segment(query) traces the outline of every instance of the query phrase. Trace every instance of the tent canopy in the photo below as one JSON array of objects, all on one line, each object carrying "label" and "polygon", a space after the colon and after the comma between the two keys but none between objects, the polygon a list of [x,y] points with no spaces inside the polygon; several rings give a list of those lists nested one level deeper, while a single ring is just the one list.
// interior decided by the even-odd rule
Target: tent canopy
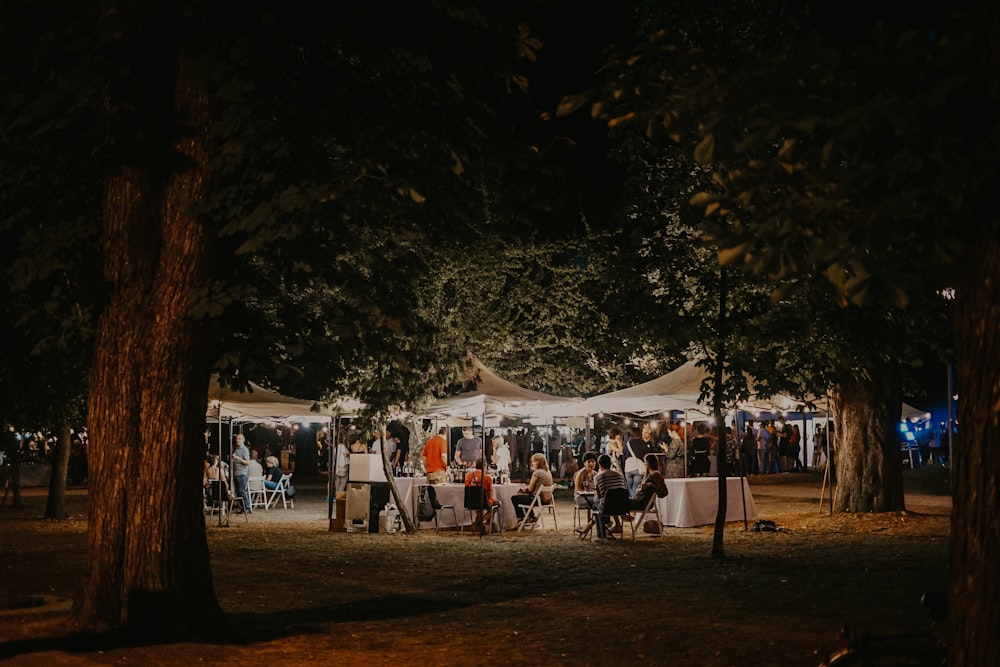
[{"label": "tent canopy", "polygon": [[237,392],[219,385],[218,377],[213,375],[210,381],[207,417],[213,420],[228,419],[239,421],[264,421],[274,419],[284,419],[296,421],[325,421],[336,414],[346,414],[351,410],[355,411],[360,408],[360,402],[349,400],[334,408],[314,401],[294,398],[249,382],[250,392]]},{"label": "tent canopy", "polygon": [[[677,410],[694,410],[705,412],[707,408],[699,402],[702,383],[710,377],[706,369],[697,366],[697,360],[691,360],[662,376],[641,384],[589,398],[582,403],[582,409],[586,410],[586,414],[615,413],[627,413],[645,416]],[[740,410],[759,411],[795,411],[803,403],[786,396],[779,395],[765,399],[753,398],[740,404]],[[752,390],[753,386],[752,378],[748,380]]]},{"label": "tent canopy", "polygon": [[476,384],[474,389],[449,397],[436,400],[419,412],[428,418],[456,418],[468,420],[475,418],[519,417],[526,418],[534,417],[547,418],[558,416],[580,416],[581,399],[560,397],[524,388],[498,376],[488,368],[474,355],[470,355],[471,361],[470,379]]}]

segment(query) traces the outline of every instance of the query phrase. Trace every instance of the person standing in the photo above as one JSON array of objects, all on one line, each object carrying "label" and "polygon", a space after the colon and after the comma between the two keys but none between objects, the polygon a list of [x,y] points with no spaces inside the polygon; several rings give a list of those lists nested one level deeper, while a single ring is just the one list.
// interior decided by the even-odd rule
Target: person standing
[{"label": "person standing", "polygon": [[502,436],[495,436],[493,439],[493,450],[492,463],[496,466],[498,474],[501,480],[509,477],[511,462],[512,458],[509,446]]},{"label": "person standing", "polygon": [[[350,452],[347,446],[342,442],[338,442],[335,452],[334,471],[335,469],[334,486],[335,493],[346,492],[349,479],[349,474]],[[360,438],[356,441],[360,444]]]},{"label": "person standing", "polygon": [[245,512],[252,513],[252,509],[247,485],[249,468],[251,462],[250,453],[245,441],[245,437],[241,432],[235,436],[236,448],[232,455],[233,477],[236,496],[243,498]]},{"label": "person standing", "polygon": [[389,465],[389,469],[395,474],[396,467],[398,463],[399,450],[398,445],[398,439],[388,431],[386,431],[383,441],[383,446],[385,454],[385,458]]},{"label": "person standing", "polygon": [[772,471],[770,470],[771,462],[771,435],[769,430],[767,421],[762,421],[757,431],[757,444],[759,459],[759,464],[760,474],[768,474]]},{"label": "person standing", "polygon": [[748,422],[745,426],[745,430],[741,442],[741,456],[743,468],[743,474],[748,476],[759,474],[759,464],[756,453],[757,449],[757,443],[752,424]]},{"label": "person standing", "polygon": [[448,427],[440,427],[437,434],[425,441],[422,456],[428,483],[433,484],[445,483],[446,475],[448,446],[445,437]]},{"label": "person standing", "polygon": [[648,423],[642,427],[641,437],[632,437],[624,446],[624,475],[628,486],[630,498],[635,495],[646,471],[644,460],[645,456],[653,451],[652,438],[652,429]]},{"label": "person standing", "polygon": [[684,444],[677,430],[671,428],[668,432],[668,438],[666,442],[660,445],[665,453],[664,476],[667,478],[682,478],[686,477],[686,472]]},{"label": "person standing", "polygon": [[790,471],[800,472],[802,470],[801,453],[801,432],[798,425],[794,424],[791,429],[791,433],[789,436],[789,459]]},{"label": "person standing", "polygon": [[712,448],[712,441],[708,434],[708,429],[703,422],[699,422],[696,427],[696,436],[692,441],[692,473],[694,477],[704,477],[709,475],[711,467],[710,453]]},{"label": "person standing", "polygon": [[616,428],[608,430],[609,440],[606,446],[606,452],[611,460],[611,467],[620,473],[622,472],[621,463],[624,447],[621,431]]},{"label": "person standing", "polygon": [[364,444],[359,434],[351,437],[350,443],[348,448],[351,454],[364,454],[368,453],[368,448]]},{"label": "person standing", "polygon": [[455,459],[457,464],[461,467],[475,467],[482,461],[483,449],[482,441],[478,436],[474,436],[472,426],[467,426],[462,429],[463,437],[457,441],[455,451]]}]

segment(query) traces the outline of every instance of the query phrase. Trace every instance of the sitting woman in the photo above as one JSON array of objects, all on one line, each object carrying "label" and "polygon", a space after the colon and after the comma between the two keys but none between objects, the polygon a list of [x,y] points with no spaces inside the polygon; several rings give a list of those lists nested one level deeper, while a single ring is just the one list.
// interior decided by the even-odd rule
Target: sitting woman
[{"label": "sitting woman", "polygon": [[629,500],[629,509],[643,511],[654,494],[659,498],[666,497],[669,493],[663,477],[659,470],[658,458],[653,454],[647,454],[644,458],[645,474],[640,483],[635,496]]},{"label": "sitting woman", "polygon": [[[219,463],[219,457],[216,455],[206,455],[203,466],[203,487],[205,491],[205,495],[206,507],[211,507],[214,502],[221,500],[212,496],[221,494],[223,500],[228,501],[232,499],[225,477],[220,468]],[[216,482],[221,488],[221,492],[211,483]]]},{"label": "sitting woman", "polygon": [[595,476],[595,471],[597,460],[597,454],[593,452],[587,452],[583,458],[583,467],[579,469],[574,478],[574,500],[576,507],[583,509],[595,509],[594,505],[597,498]]},{"label": "sitting woman", "polygon": [[283,473],[277,458],[273,456],[268,456],[265,461],[266,465],[265,477],[264,484],[266,489],[271,490],[276,489],[281,479]]},{"label": "sitting woman", "polygon": [[[529,505],[532,501],[534,495],[541,486],[552,486],[553,480],[545,455],[541,453],[537,453],[531,456],[530,462],[532,470],[532,474],[527,487],[520,488],[518,494],[513,496],[511,501],[514,506],[517,517],[520,522],[524,517],[524,511],[519,505]],[[553,498],[551,492],[542,492],[539,500],[544,504],[549,504],[553,502]],[[537,518],[533,515],[526,520],[530,523]]]}]

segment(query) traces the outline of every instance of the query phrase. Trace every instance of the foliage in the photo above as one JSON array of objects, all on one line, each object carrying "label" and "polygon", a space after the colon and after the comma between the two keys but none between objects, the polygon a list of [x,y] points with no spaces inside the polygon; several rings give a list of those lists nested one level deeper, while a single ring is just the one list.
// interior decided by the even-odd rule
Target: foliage
[{"label": "foliage", "polygon": [[0,357],[0,399],[6,420],[27,427],[56,429],[64,419],[83,424],[89,350],[95,310],[100,307],[96,225],[100,188],[93,155],[98,146],[97,97],[93,74],[75,56],[93,52],[93,36],[81,31],[82,18],[94,18],[89,12],[59,12],[51,2],[31,3],[12,2],[4,4],[4,20],[0,20],[0,46],[6,66],[0,74],[0,143],[4,157],[0,164],[0,266],[4,267],[0,303],[5,351]]},{"label": "foliage", "polygon": [[[661,33],[611,66],[615,78],[591,110],[611,124],[633,123],[651,135],[669,134],[678,139],[697,120],[698,143],[693,154],[700,163],[712,166],[714,187],[693,195],[692,203],[704,209],[709,240],[718,244],[722,263],[738,262],[776,279],[811,271],[825,274],[836,289],[841,303],[885,300],[904,308],[914,292],[947,286],[959,243],[983,210],[985,186],[995,175],[998,128],[974,76],[977,50],[968,30],[890,33],[879,25],[871,42],[845,49],[837,40],[812,33],[785,41],[736,68],[697,65],[701,52],[679,48]],[[566,111],[593,98],[585,95],[566,100]],[[856,251],[862,241],[866,252]]]}]

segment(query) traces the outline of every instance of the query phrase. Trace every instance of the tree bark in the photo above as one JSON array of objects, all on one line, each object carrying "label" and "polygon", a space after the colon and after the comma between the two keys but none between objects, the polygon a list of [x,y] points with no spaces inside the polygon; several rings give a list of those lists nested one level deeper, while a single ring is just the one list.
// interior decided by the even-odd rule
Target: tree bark
[{"label": "tree bark", "polygon": [[837,480],[834,498],[834,512],[880,512],[901,511],[905,509],[902,479],[902,462],[899,445],[898,426],[901,403],[900,385],[894,373],[887,371],[874,378],[853,377],[841,382],[833,394],[835,428],[833,443]]},{"label": "tree bark", "polygon": [[1000,552],[1000,522],[996,519],[1000,505],[1000,439],[1000,331],[1000,245],[988,228],[970,248],[962,264],[969,269],[958,286],[955,307],[959,433],[951,458],[954,486],[950,549],[949,622],[950,635],[948,664],[974,666],[1000,665],[1000,635],[996,632],[1000,619],[1000,592],[997,587],[997,559]]},{"label": "tree bark", "polygon": [[49,519],[66,519],[65,504],[65,497],[70,457],[70,424],[64,420],[60,427],[55,453],[53,457],[51,474],[44,518]]},{"label": "tree bark", "polygon": [[193,290],[208,272],[206,228],[187,211],[204,194],[207,157],[208,102],[203,92],[187,84],[181,64],[180,11],[173,3],[154,3],[159,11],[113,4],[107,18],[113,56],[122,58],[133,78],[109,85],[108,114],[110,133],[122,153],[122,166],[110,172],[105,181],[101,242],[110,297],[98,321],[89,384],[88,417],[90,432],[89,573],[74,606],[69,625],[93,631],[127,627],[133,636],[213,636],[223,625],[223,615],[212,584],[201,496],[204,419],[209,376],[206,352],[209,332],[189,315]]}]

